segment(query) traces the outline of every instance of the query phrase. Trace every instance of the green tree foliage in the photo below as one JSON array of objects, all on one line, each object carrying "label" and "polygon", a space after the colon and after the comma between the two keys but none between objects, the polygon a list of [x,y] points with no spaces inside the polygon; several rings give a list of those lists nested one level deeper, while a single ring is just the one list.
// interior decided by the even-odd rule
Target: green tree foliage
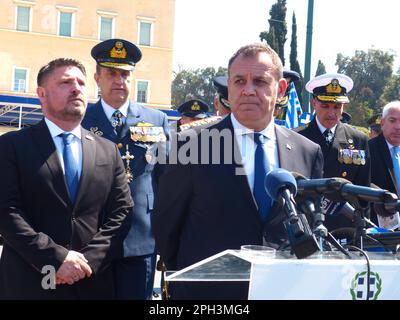
[{"label": "green tree foliage", "polygon": [[204,69],[188,70],[181,70],[174,74],[174,79],[172,82],[172,105],[174,109],[178,108],[183,103],[188,100],[198,98],[204,101],[213,109],[209,111],[211,112],[214,110],[213,101],[216,91],[213,85],[213,78],[216,76],[227,75],[227,69],[220,67],[216,71],[212,66]]},{"label": "green tree foliage", "polygon": [[300,77],[300,80],[296,82],[295,83],[296,90],[299,98],[300,103],[302,106],[302,95],[304,88],[304,82],[297,56],[297,25],[295,13],[293,11],[292,22],[292,26],[291,41],[290,48],[291,46],[290,57],[290,69],[299,73]]},{"label": "green tree foliage", "polygon": [[396,75],[392,75],[392,76],[389,80],[384,88],[383,93],[380,99],[380,105],[383,106],[388,103],[395,100],[400,100],[400,70],[399,70]]},{"label": "green tree foliage", "polygon": [[318,76],[326,73],[326,68],[324,64],[323,64],[321,60],[318,60],[318,63],[316,72],[315,76]]},{"label": "green tree foliage", "polygon": [[368,52],[362,51],[356,51],[354,57],[348,57],[341,54],[337,54],[336,64],[338,67],[338,72],[345,74],[352,78],[354,82],[354,89],[349,93],[350,105],[347,110],[352,116],[352,123],[356,125],[366,126],[367,119],[374,114],[380,111],[382,106],[380,98],[384,92],[385,86],[392,77],[393,70],[394,54],[375,49],[369,49]]},{"label": "green tree foliage", "polygon": [[268,20],[270,27],[268,32],[264,31],[260,33],[260,37],[261,41],[265,41],[277,52],[281,59],[283,64],[285,64],[284,51],[284,47],[286,40],[287,31],[286,14],[287,10],[286,5],[286,0],[277,0],[277,3],[273,4],[269,12],[271,18]]}]

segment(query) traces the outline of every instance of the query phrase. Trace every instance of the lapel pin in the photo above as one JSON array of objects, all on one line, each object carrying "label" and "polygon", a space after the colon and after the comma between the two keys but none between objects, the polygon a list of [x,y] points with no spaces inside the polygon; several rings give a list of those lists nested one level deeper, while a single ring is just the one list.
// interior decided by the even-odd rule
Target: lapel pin
[{"label": "lapel pin", "polygon": [[95,139],[90,135],[86,135],[86,137],[85,135],[86,139],[93,141]]},{"label": "lapel pin", "polygon": [[286,147],[289,151],[290,150],[292,149],[291,145],[287,144],[286,143]]}]

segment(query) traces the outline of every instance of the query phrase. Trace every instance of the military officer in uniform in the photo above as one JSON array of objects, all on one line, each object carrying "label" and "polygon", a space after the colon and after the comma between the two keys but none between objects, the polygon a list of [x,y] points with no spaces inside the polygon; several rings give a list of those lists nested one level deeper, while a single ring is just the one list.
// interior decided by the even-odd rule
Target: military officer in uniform
[{"label": "military officer in uniform", "polygon": [[199,99],[193,99],[185,102],[178,107],[178,111],[181,115],[180,121],[180,125],[182,125],[202,119],[207,118],[207,112],[209,111],[209,107],[206,103]]},{"label": "military officer in uniform", "polygon": [[276,103],[274,113],[274,117],[277,119],[281,119],[285,120],[286,116],[286,110],[289,98],[290,87],[292,82],[295,82],[300,80],[300,75],[296,71],[288,70],[283,70],[283,76],[285,79],[287,83],[287,88],[285,92],[285,95]]},{"label": "military officer in uniform", "polygon": [[214,86],[217,91],[217,93],[214,98],[214,107],[216,111],[216,115],[218,116],[222,116],[222,117],[230,113],[231,112],[230,105],[228,99],[228,97],[227,76],[216,76],[218,77],[214,77],[213,82]]},{"label": "military officer in uniform", "polygon": [[92,107],[88,108],[82,125],[93,133],[108,139],[117,144],[123,160],[133,200],[135,204],[131,228],[123,244],[124,258],[115,262],[114,269],[117,299],[151,299],[152,295],[155,268],[156,250],[150,220],[158,177],[162,169],[159,161],[166,155],[166,141],[169,137],[168,121],[166,115],[160,111],[129,101],[129,96],[132,83],[132,71],[135,65],[142,57],[140,49],[131,42],[121,39],[111,39],[102,42],[93,47],[91,54],[97,63],[96,70],[94,77],[101,92],[101,99]]},{"label": "military officer in uniform", "polygon": [[[357,185],[370,186],[370,159],[368,147],[368,137],[345,123],[340,122],[344,108],[349,102],[348,94],[353,86],[353,80],[344,74],[323,74],[309,81],[306,85],[306,90],[312,94],[311,103],[315,110],[316,115],[312,121],[306,125],[294,129],[299,133],[321,146],[324,158],[324,177],[339,177],[344,178]],[[329,216],[326,220],[326,225],[330,230],[342,227],[352,226],[351,222],[346,220],[340,216]]]},{"label": "military officer in uniform", "polygon": [[220,120],[222,118],[219,116],[208,116],[206,112],[209,110],[209,106],[203,101],[198,99],[193,99],[183,103],[178,109],[178,110],[182,115],[181,119],[177,123],[178,125],[177,132],[183,131],[192,128],[204,128],[211,124],[212,124]]},{"label": "military officer in uniform", "polygon": [[375,114],[367,121],[369,126],[369,138],[371,139],[376,137],[382,132],[381,123],[382,114]]}]

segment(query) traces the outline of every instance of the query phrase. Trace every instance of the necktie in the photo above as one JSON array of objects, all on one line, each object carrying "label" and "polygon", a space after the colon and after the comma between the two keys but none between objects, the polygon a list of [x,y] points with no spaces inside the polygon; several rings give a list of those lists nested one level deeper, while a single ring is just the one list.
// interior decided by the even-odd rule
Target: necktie
[{"label": "necktie", "polygon": [[323,135],[325,139],[327,147],[328,146],[330,146],[333,140],[333,134],[331,130],[330,129],[326,129],[323,134]]},{"label": "necktie", "polygon": [[123,125],[123,114],[118,110],[117,110],[113,113],[112,120],[112,124],[115,130],[118,137],[121,138],[121,136]]},{"label": "necktie", "polygon": [[400,192],[400,146],[396,146],[392,148],[392,159],[393,165],[396,181],[398,193]]},{"label": "necktie", "polygon": [[64,146],[63,153],[63,158],[65,173],[65,178],[67,185],[71,201],[74,202],[75,200],[79,179],[78,172],[78,165],[76,161],[73,156],[71,144],[74,137],[72,133],[64,133],[61,134],[63,141]]},{"label": "necktie", "polygon": [[265,224],[267,217],[272,202],[266,191],[264,184],[265,177],[269,169],[269,165],[267,157],[264,150],[263,146],[265,142],[265,138],[262,134],[258,133],[254,133],[254,140],[256,144],[255,159],[255,166],[254,187],[253,191],[254,197],[258,206],[258,210],[261,218]]}]

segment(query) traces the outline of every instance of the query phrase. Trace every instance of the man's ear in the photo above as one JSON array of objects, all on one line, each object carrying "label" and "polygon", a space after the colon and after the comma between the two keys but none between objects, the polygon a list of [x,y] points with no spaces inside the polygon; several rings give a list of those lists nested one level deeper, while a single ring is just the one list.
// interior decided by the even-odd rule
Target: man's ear
[{"label": "man's ear", "polygon": [[279,80],[278,89],[277,99],[279,100],[282,99],[286,92],[287,87],[287,83],[285,79],[283,78]]},{"label": "man's ear", "polygon": [[95,72],[94,75],[94,79],[98,85],[99,76],[97,72]]},{"label": "man's ear", "polygon": [[312,96],[310,101],[312,106],[315,108],[316,104],[317,104],[316,100],[317,99],[313,97]]},{"label": "man's ear", "polygon": [[39,98],[40,99],[46,97],[46,93],[44,88],[39,86],[38,88],[37,86],[36,92]]}]

